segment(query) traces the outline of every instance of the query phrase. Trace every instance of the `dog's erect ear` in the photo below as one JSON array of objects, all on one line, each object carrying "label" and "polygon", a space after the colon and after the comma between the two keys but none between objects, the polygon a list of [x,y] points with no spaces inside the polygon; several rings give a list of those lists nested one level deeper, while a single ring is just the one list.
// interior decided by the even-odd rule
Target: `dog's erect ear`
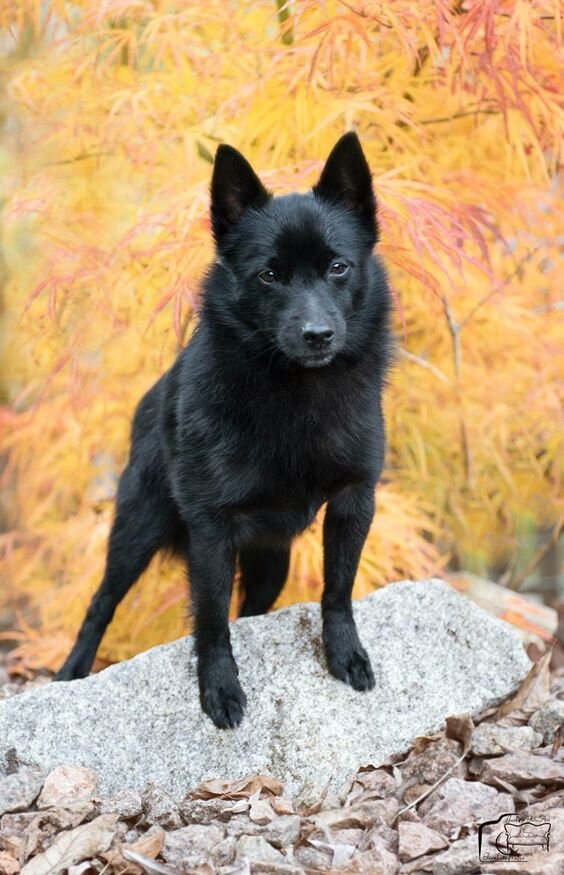
[{"label": "dog's erect ear", "polygon": [[331,151],[317,184],[312,189],[316,196],[335,203],[339,203],[357,214],[375,243],[378,235],[376,216],[376,203],[373,191],[370,170],[356,133],[350,132],[342,136]]},{"label": "dog's erect ear", "polygon": [[216,243],[220,246],[225,236],[237,223],[245,210],[249,207],[260,207],[269,200],[270,194],[264,187],[249,163],[240,152],[228,145],[223,144],[218,147],[215,158],[211,187],[211,210],[212,228]]}]

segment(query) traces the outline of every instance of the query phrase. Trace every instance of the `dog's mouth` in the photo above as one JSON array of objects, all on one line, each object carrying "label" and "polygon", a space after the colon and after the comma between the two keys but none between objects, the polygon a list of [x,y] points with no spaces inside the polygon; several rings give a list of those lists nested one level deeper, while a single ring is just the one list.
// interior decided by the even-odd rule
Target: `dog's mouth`
[{"label": "dog's mouth", "polygon": [[284,337],[279,337],[277,340],[278,349],[292,362],[302,368],[312,369],[326,367],[333,361],[342,348],[342,344],[339,342],[332,343],[324,348],[312,348],[308,349],[305,344],[297,344],[289,341]]},{"label": "dog's mouth", "polygon": [[323,354],[313,354],[299,359],[299,363],[304,367],[309,368],[317,368],[326,366],[334,359],[334,353],[325,353]]}]

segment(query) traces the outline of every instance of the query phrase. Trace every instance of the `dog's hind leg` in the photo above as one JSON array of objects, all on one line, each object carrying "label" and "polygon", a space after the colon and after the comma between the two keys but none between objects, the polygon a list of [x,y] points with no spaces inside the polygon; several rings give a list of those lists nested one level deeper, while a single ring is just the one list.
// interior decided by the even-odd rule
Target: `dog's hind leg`
[{"label": "dog's hind leg", "polygon": [[55,679],[64,681],[84,677],[89,673],[99,644],[120,602],[147,566],[158,549],[168,544],[175,527],[174,509],[163,484],[150,480],[135,466],[129,465],[122,474],[119,485],[115,520],[110,533],[105,572],[101,585],[93,597],[73,648]]},{"label": "dog's hind leg", "polygon": [[241,581],[244,594],[243,600],[240,610],[240,616],[248,616],[266,613],[276,600],[284,585],[288,573],[290,557],[290,547],[273,548],[245,547],[240,552]]}]

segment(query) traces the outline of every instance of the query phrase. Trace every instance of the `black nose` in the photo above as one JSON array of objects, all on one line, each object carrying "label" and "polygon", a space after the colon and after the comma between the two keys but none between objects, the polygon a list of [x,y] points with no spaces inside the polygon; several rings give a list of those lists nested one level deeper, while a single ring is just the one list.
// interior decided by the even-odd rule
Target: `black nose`
[{"label": "black nose", "polygon": [[328,326],[324,324],[306,323],[302,329],[302,335],[307,345],[315,349],[321,349],[329,346],[334,336],[334,331]]}]

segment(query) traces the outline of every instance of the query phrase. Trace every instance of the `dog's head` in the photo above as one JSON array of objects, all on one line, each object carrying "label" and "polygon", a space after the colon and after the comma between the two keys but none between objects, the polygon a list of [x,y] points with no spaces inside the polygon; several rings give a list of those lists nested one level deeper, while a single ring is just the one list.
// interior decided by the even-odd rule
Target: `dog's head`
[{"label": "dog's head", "polygon": [[341,352],[351,351],[366,330],[361,313],[377,268],[371,253],[377,238],[376,210],[370,171],[356,134],[348,132],[336,143],[317,182],[310,193],[273,197],[265,188],[246,159],[232,147],[223,145],[217,150],[211,187],[211,207],[212,225],[220,264],[228,275],[223,312],[228,309],[231,323],[239,326],[241,335],[265,350],[277,351],[293,362],[308,368],[326,366]]}]

